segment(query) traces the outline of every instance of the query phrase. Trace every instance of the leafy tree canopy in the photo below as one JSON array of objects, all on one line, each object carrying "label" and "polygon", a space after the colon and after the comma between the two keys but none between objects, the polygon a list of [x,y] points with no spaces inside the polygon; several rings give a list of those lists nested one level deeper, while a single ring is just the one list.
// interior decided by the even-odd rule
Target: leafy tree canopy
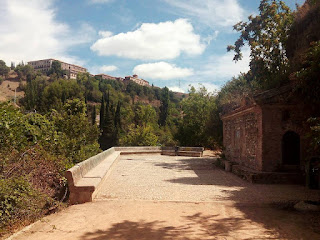
[{"label": "leafy tree canopy", "polygon": [[283,81],[287,80],[288,60],[286,55],[285,44],[287,40],[289,31],[293,21],[293,16],[289,7],[285,5],[283,1],[275,0],[262,0],[259,7],[259,15],[255,16],[249,16],[249,22],[239,22],[234,26],[234,30],[240,32],[240,36],[234,45],[228,46],[227,50],[235,52],[234,60],[238,61],[242,59],[242,48],[247,44],[249,45],[251,53],[250,54],[250,73],[248,77],[258,82],[260,88],[264,89],[274,87],[278,85]]}]

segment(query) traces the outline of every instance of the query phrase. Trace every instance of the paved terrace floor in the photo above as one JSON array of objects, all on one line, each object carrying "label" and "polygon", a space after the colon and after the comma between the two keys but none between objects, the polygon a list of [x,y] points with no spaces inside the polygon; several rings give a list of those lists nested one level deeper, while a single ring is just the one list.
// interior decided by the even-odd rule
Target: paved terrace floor
[{"label": "paved terrace floor", "polygon": [[320,239],[319,213],[301,213],[292,209],[291,202],[308,199],[313,200],[319,200],[319,191],[308,190],[302,186],[272,185],[251,184],[214,166],[214,158],[173,157],[156,155],[123,155],[103,186],[94,202],[72,206],[60,212],[47,217],[33,225],[12,239],[38,239],[45,240],[72,239],[95,240],[113,239],[117,240],[128,239],[150,240],[157,239],[184,239],[188,240],[219,239]]}]

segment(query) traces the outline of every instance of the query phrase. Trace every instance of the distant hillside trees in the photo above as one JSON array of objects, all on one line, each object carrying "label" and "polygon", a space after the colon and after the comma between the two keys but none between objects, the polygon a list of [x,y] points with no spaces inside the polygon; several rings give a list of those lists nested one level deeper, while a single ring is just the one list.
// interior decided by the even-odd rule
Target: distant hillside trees
[{"label": "distant hillside trees", "polygon": [[25,80],[29,82],[37,76],[41,76],[41,73],[34,71],[33,67],[30,65],[25,65],[21,63],[20,64],[19,63],[15,69],[16,74],[17,73],[20,80]]},{"label": "distant hillside trees", "polygon": [[67,74],[66,70],[63,70],[61,66],[61,63],[59,61],[55,60],[52,63],[52,65],[47,74],[48,76],[53,75],[57,76],[55,77],[58,78],[62,78]]},{"label": "distant hillside trees", "polygon": [[10,70],[10,68],[6,66],[6,63],[2,60],[0,60],[0,76],[6,77],[8,74]]}]

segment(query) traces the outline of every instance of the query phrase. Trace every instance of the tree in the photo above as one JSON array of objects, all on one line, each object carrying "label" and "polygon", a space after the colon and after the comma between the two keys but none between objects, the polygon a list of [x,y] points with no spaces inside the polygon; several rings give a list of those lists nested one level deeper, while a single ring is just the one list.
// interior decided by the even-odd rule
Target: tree
[{"label": "tree", "polygon": [[181,102],[183,114],[183,118],[178,127],[178,132],[176,137],[179,141],[181,145],[190,146],[197,146],[210,147],[212,148],[219,144],[220,139],[214,138],[215,134],[220,131],[219,124],[219,117],[216,118],[218,111],[216,103],[216,97],[207,92],[206,87],[201,87],[198,91],[192,86],[189,91],[189,97],[185,99]]},{"label": "tree", "polygon": [[139,126],[135,127],[133,124],[129,126],[129,130],[127,134],[121,139],[120,140],[121,145],[128,146],[156,146],[158,143],[158,139],[157,135],[155,135],[153,128],[150,126]]},{"label": "tree", "polygon": [[250,56],[250,73],[248,76],[253,80],[257,81],[261,87],[265,89],[274,87],[278,85],[283,81],[287,80],[288,70],[288,60],[286,53],[285,46],[293,20],[293,16],[289,8],[282,1],[276,0],[262,0],[259,7],[260,14],[255,17],[251,15],[248,22],[239,22],[234,26],[234,30],[241,32],[240,36],[234,45],[228,46],[227,50],[235,52],[234,60],[238,61],[242,59],[242,49],[246,43],[249,45],[251,51]]},{"label": "tree", "polygon": [[103,95],[101,100],[100,115],[100,121],[99,126],[102,131],[103,125],[104,127],[105,113],[105,102],[104,97]]},{"label": "tree", "polygon": [[116,111],[115,114],[115,128],[117,129],[121,129],[121,102],[119,101],[117,105]]},{"label": "tree", "polygon": [[320,66],[319,68],[320,60],[320,41],[312,42],[311,46],[307,52],[305,58],[303,65],[300,70],[292,74],[291,76],[293,80],[297,80],[297,83],[295,87],[295,91],[301,93],[305,101],[307,102],[312,106],[320,106],[320,100],[319,96],[320,92]]},{"label": "tree", "polygon": [[48,75],[56,74],[57,78],[64,77],[66,75],[66,71],[61,69],[61,63],[59,61],[55,60],[52,63],[52,65],[49,71],[48,70]]},{"label": "tree", "polygon": [[25,65],[19,64],[15,69],[15,70],[17,73],[20,80],[26,80],[27,82],[31,82],[36,76],[37,75],[32,66],[30,65]]},{"label": "tree", "polygon": [[5,76],[7,76],[10,70],[10,68],[6,66],[6,63],[2,60],[0,60],[0,75]]},{"label": "tree", "polygon": [[139,104],[135,106],[135,112],[134,121],[136,126],[146,126],[148,125],[155,126],[157,122],[156,116],[157,118],[157,114],[155,110],[152,106],[148,105],[145,105]]},{"label": "tree", "polygon": [[92,125],[95,125],[96,123],[96,107],[97,106],[93,105],[91,115],[91,119]]},{"label": "tree", "polygon": [[169,90],[166,86],[162,91],[161,101],[160,110],[159,121],[159,125],[164,126],[167,124],[167,120],[169,111]]},{"label": "tree", "polygon": [[15,69],[15,63],[13,62],[11,62],[11,66],[10,69],[13,70]]},{"label": "tree", "polygon": [[109,148],[114,146],[116,143],[116,132],[114,122],[114,117],[112,113],[111,106],[109,106],[110,102],[111,101],[107,101],[107,103],[105,109],[104,121],[102,129],[102,133],[100,139],[100,143],[101,149],[105,150]]}]

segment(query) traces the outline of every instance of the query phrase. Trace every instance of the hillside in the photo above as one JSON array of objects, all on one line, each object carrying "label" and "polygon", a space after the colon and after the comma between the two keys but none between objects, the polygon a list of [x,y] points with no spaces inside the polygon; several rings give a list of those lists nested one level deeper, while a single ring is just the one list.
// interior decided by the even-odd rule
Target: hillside
[{"label": "hillside", "polygon": [[[9,75],[0,85],[0,101],[6,101],[14,99],[15,95],[16,95],[17,99],[22,98],[24,95],[24,91],[23,91],[19,88],[20,82],[20,80],[17,73],[13,71],[10,71]],[[21,81],[22,84],[26,84],[26,82],[25,81]]]}]

